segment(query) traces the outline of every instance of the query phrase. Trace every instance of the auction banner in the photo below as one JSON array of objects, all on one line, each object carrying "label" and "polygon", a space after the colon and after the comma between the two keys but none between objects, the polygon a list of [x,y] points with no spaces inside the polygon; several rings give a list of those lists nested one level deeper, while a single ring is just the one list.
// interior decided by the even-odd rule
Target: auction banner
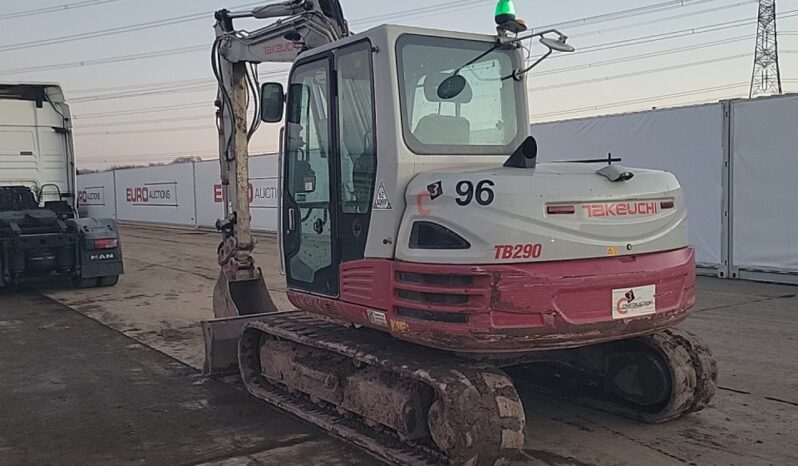
[{"label": "auction banner", "polygon": [[77,182],[78,209],[81,217],[104,218],[116,218],[115,198],[114,191],[114,172],[104,172],[83,175],[79,176]]},{"label": "auction banner", "polygon": [[192,226],[196,226],[193,164],[181,164],[177,165],[120,170],[115,172],[116,178],[116,198],[119,220]]},{"label": "auction banner", "polygon": [[[252,211],[253,229],[259,231],[276,232],[278,225],[277,219],[278,213],[278,156],[258,156],[250,158],[250,171],[249,200]],[[197,222],[200,227],[213,228],[217,220],[223,218],[224,194],[224,189],[221,183],[219,161],[207,161],[195,164],[195,176],[197,207]]]}]

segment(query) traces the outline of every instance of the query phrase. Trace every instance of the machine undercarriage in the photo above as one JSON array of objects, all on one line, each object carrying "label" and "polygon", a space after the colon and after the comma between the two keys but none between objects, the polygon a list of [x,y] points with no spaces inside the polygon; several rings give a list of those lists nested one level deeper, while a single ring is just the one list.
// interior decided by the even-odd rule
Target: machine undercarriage
[{"label": "machine undercarriage", "polygon": [[517,386],[646,423],[662,423],[705,408],[715,394],[717,367],[709,349],[695,335],[674,328],[643,337],[570,350],[554,350],[503,359],[492,357],[477,361],[478,355],[458,356],[396,340],[385,340],[381,333],[366,329],[355,329],[300,311],[257,316],[244,325],[238,353],[240,373],[250,394],[286,410],[397,464],[449,464],[494,465],[510,460],[524,446],[526,417]]}]

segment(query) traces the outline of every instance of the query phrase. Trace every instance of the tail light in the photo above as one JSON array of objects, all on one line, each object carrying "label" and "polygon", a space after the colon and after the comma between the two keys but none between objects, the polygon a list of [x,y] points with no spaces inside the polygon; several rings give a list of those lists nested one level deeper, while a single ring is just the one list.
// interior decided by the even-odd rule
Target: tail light
[{"label": "tail light", "polygon": [[575,214],[577,208],[573,205],[548,205],[547,208],[547,214],[552,215],[568,215]]},{"label": "tail light", "polygon": [[667,200],[669,201],[662,201],[660,202],[660,206],[662,210],[669,210],[675,208],[675,201],[671,200]]},{"label": "tail light", "polygon": [[118,247],[119,241],[117,238],[110,238],[106,239],[94,239],[94,249],[114,249]]}]

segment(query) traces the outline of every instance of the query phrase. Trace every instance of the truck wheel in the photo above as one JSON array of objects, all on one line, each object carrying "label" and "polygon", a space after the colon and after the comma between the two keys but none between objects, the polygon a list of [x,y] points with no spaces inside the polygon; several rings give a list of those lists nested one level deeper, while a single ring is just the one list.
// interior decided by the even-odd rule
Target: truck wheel
[{"label": "truck wheel", "polygon": [[119,275],[113,275],[111,276],[100,277],[98,280],[98,287],[112,287],[117,285],[119,281]]},{"label": "truck wheel", "polygon": [[98,278],[81,278],[77,277],[73,279],[73,287],[77,289],[84,289],[96,287],[98,283]]}]

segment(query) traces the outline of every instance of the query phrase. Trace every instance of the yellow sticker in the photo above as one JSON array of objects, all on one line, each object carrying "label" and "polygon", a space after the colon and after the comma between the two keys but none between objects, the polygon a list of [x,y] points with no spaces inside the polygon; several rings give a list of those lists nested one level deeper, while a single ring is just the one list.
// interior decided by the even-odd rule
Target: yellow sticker
[{"label": "yellow sticker", "polygon": [[607,251],[607,255],[610,256],[616,256],[620,254],[620,248],[618,247],[609,247]]},{"label": "yellow sticker", "polygon": [[404,321],[392,320],[391,323],[391,327],[394,332],[400,333],[404,333],[409,331],[409,325],[405,322]]}]

